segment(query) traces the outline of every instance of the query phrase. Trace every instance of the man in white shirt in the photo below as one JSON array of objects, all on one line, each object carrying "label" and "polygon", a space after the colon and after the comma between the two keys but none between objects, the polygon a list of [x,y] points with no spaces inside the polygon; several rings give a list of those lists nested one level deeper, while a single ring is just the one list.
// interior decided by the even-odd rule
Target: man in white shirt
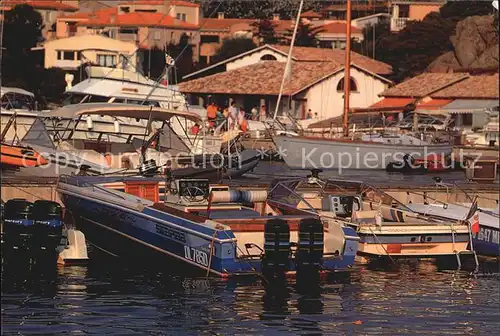
[{"label": "man in white shirt", "polygon": [[228,110],[229,112],[228,124],[229,128],[230,129],[234,128],[234,126],[236,123],[238,118],[238,114],[239,112],[234,101],[231,104],[231,105]]}]

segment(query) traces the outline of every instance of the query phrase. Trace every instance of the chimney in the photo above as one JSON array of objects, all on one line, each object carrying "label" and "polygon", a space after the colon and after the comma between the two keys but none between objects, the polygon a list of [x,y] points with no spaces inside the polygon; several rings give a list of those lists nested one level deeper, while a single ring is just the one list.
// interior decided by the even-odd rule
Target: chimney
[{"label": "chimney", "polygon": [[274,13],[273,16],[273,21],[279,21],[280,19],[280,14],[278,13]]},{"label": "chimney", "polygon": [[225,17],[224,16],[224,12],[218,12],[218,19],[224,19]]}]

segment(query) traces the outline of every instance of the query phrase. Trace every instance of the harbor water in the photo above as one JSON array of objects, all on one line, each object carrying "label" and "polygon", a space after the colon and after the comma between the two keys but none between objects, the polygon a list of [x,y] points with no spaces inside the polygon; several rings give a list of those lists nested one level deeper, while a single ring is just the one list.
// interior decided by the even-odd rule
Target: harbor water
[{"label": "harbor water", "polygon": [[440,270],[431,262],[405,262],[391,266],[357,265],[348,276],[334,276],[317,281],[311,280],[298,281],[294,280],[270,281],[252,278],[235,281],[191,277],[168,269],[166,265],[147,267],[119,263],[114,260],[98,259],[81,266],[47,267],[37,268],[19,264],[2,270],[2,335],[60,335],[64,334],[127,335],[137,334],[164,335],[236,335],[261,334],[387,335],[492,335],[498,332],[500,325],[499,275],[482,270],[477,276],[464,272]]}]

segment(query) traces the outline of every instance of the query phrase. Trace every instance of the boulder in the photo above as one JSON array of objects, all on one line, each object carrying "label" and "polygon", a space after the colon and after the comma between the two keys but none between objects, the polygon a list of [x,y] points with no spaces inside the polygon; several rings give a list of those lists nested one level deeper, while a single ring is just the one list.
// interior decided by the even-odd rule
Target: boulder
[{"label": "boulder", "polygon": [[498,67],[498,54],[499,42],[493,15],[487,16],[471,16],[457,23],[454,35],[450,37],[454,50],[446,53],[440,56],[428,67],[428,71],[439,72],[446,72],[460,69],[491,68]]}]

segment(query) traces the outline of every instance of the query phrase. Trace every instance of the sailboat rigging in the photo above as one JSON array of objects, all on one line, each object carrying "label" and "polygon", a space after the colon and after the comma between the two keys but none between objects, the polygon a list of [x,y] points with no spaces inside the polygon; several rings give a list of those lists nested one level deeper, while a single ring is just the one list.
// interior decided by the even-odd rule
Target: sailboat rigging
[{"label": "sailboat rigging", "polygon": [[349,115],[350,95],[351,37],[351,20],[352,0],[346,0],[346,42],[343,86],[344,84],[343,133],[343,138],[329,138],[310,136],[298,136],[294,137],[279,135],[273,136],[273,141],[288,166],[293,169],[340,169],[385,169],[390,162],[401,160],[407,153],[416,158],[434,154],[436,158],[450,155],[452,151],[452,144],[432,144],[409,135],[397,135],[389,137],[382,136],[373,138],[369,136],[363,137],[359,140],[349,138],[349,126],[348,119]]}]

